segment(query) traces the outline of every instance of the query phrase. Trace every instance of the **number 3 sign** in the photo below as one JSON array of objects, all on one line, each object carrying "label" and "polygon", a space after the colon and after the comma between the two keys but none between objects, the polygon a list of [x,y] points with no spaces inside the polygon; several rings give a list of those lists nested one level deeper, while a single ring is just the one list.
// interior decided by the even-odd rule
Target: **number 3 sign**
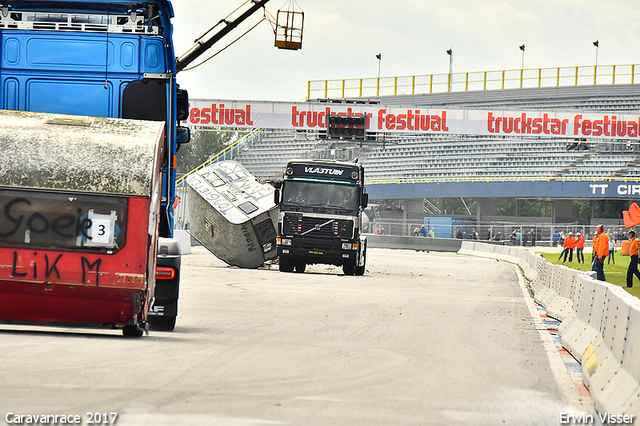
[{"label": "number 3 sign", "polygon": [[109,215],[93,213],[95,212],[91,209],[88,213],[88,217],[91,222],[91,226],[87,231],[87,235],[89,238],[84,245],[91,247],[105,247],[110,248],[114,246],[116,222],[117,218],[116,212],[112,210]]}]

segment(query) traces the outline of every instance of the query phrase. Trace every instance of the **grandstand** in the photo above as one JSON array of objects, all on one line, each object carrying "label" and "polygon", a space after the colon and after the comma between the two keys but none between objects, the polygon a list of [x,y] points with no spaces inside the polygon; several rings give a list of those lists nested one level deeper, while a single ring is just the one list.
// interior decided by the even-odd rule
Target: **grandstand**
[{"label": "grandstand", "polygon": [[428,179],[456,179],[460,180],[483,179],[639,179],[640,173],[638,166],[638,145],[622,141],[617,143],[599,143],[577,142],[573,139],[484,137],[459,136],[455,138],[419,135],[388,138],[383,146],[369,145],[368,149],[361,149],[357,146],[334,148],[326,140],[314,139],[315,133],[304,137],[292,131],[268,131],[257,144],[244,150],[235,159],[240,162],[258,178],[268,180],[281,177],[282,169],[289,158],[326,158],[349,159],[357,157],[366,166],[368,182]]},{"label": "grandstand", "polygon": [[296,132],[271,130],[272,131],[266,131],[259,141],[249,148],[246,148],[234,159],[242,164],[256,177],[265,181],[282,178],[283,169],[289,159],[296,158],[306,158],[310,157],[318,141],[308,139],[305,135],[301,134],[297,137]]},{"label": "grandstand", "polygon": [[[353,146],[347,148],[365,164],[369,182],[426,179],[455,179],[464,180],[490,178],[495,179],[637,179],[640,175],[637,165],[638,145],[625,141],[612,141],[561,139],[538,137],[513,137],[413,135],[385,135],[383,143],[370,144],[363,149]],[[515,89],[493,91],[463,92],[377,97],[370,99],[388,105],[399,104],[412,107],[534,109],[556,110],[629,112],[640,111],[640,85],[609,85],[545,88]],[[280,176],[283,165],[292,157],[325,158],[344,154],[345,146],[316,138],[314,133],[305,134],[282,131],[271,131],[254,147],[242,152],[237,159],[259,178],[270,179]]]},{"label": "grandstand", "polygon": [[[502,197],[551,199],[554,203],[553,217],[542,220],[553,223],[574,223],[569,202],[577,198],[621,199],[633,192],[609,189],[605,194],[604,187],[618,183],[635,183],[640,181],[639,147],[636,141],[538,137],[514,135],[505,136],[378,134],[376,142],[349,143],[320,139],[317,133],[277,130],[266,130],[260,140],[243,151],[235,158],[257,177],[264,180],[280,179],[287,160],[294,158],[334,158],[347,161],[356,157],[365,165],[368,192],[374,204],[377,199],[401,200],[404,205],[401,219],[417,221],[424,215],[423,202],[425,198],[450,197],[474,197],[479,203],[476,223],[494,219],[496,199]],[[640,114],[640,84],[615,84],[559,87],[541,87],[381,96],[362,98],[350,98],[347,102],[370,102],[414,108],[570,111]],[[619,221],[612,220],[609,225],[617,227]],[[407,225],[401,232],[406,234],[411,225]]]},{"label": "grandstand", "polygon": [[584,145],[579,150],[569,149],[576,141],[535,138],[508,138],[466,137],[441,139],[420,137],[404,137],[400,139],[395,139],[383,149],[377,149],[369,153],[364,161],[370,181],[385,181],[401,179],[515,179],[535,178],[540,179],[593,178],[600,179],[626,177],[634,171],[629,170],[637,158],[632,146],[621,144],[610,146],[596,144],[591,147]]}]

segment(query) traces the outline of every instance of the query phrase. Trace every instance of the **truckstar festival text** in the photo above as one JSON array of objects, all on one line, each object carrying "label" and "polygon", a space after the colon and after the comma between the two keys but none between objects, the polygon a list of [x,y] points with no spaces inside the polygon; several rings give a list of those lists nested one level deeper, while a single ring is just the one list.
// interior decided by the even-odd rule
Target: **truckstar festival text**
[{"label": "truckstar festival text", "polygon": [[332,114],[366,117],[366,129],[370,132],[433,133],[489,135],[532,135],[564,137],[618,139],[639,137],[640,117],[622,114],[613,115],[596,113],[564,112],[540,112],[469,110],[439,110],[376,105],[357,105],[309,102],[304,103],[271,102],[261,101],[203,100],[191,100],[188,125],[218,127],[222,126],[302,130],[322,130],[326,128],[326,118]]}]

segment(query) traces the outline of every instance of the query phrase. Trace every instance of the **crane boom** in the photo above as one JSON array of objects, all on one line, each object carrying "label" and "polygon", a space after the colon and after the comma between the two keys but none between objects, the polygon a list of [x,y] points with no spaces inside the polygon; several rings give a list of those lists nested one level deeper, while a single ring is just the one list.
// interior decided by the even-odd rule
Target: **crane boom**
[{"label": "crane boom", "polygon": [[227,25],[205,42],[198,40],[197,45],[177,60],[176,67],[176,73],[180,72],[221,39],[254,13],[265,5],[270,0],[252,0],[254,5],[237,18],[232,21],[222,20]]}]

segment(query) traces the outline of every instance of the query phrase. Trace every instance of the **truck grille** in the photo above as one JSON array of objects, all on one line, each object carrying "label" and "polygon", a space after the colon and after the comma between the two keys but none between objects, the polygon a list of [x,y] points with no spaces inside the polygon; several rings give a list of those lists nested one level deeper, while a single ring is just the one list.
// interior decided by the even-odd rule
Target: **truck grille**
[{"label": "truck grille", "polygon": [[283,234],[288,236],[305,234],[305,236],[316,237],[328,237],[351,238],[353,234],[353,221],[349,220],[331,219],[305,216],[296,214],[285,214],[283,222]]}]

